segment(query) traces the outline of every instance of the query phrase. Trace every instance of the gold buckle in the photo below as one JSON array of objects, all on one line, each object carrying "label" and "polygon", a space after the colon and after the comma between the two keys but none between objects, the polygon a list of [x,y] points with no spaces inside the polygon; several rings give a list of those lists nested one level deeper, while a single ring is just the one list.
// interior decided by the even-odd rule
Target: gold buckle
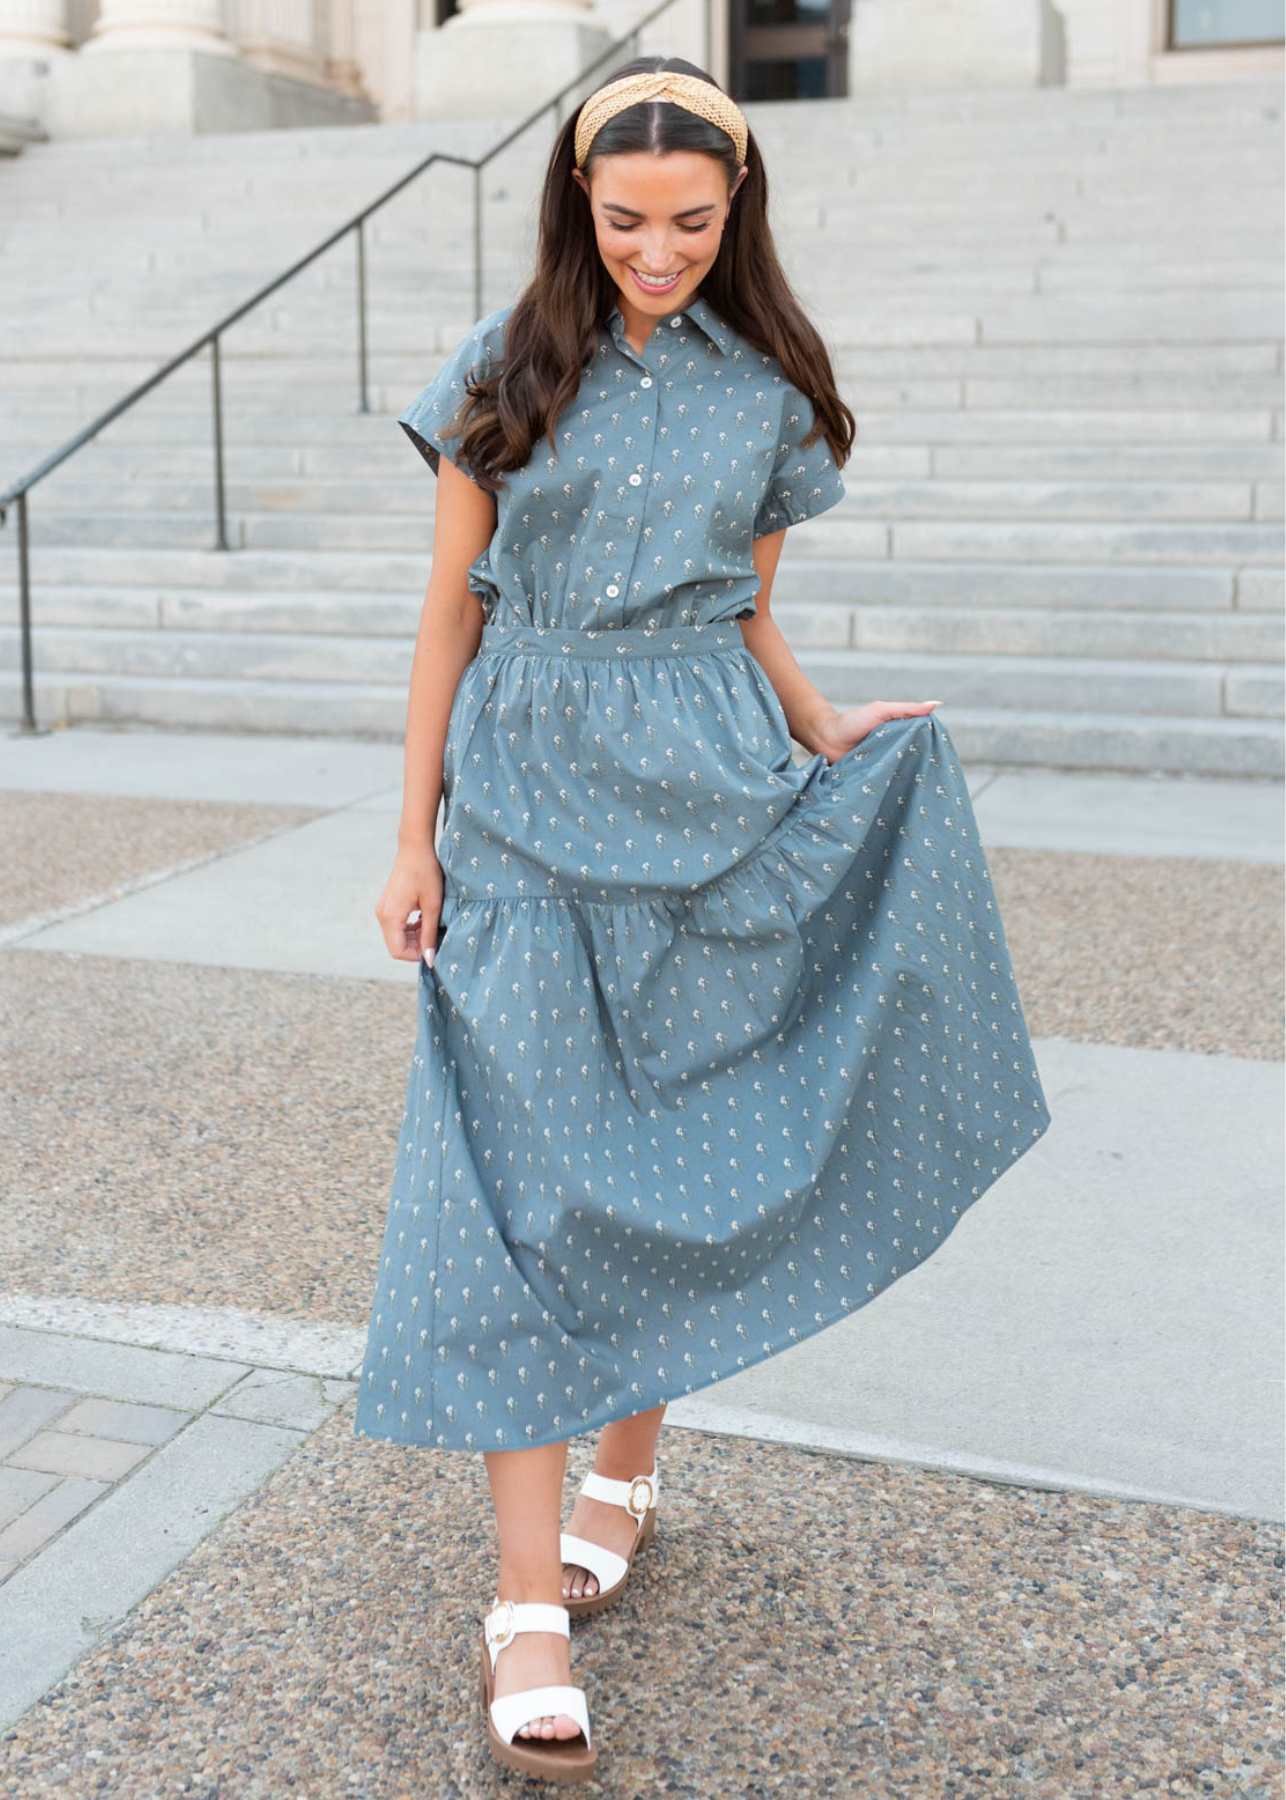
[{"label": "gold buckle", "polygon": [[[506,1647],[515,1635],[515,1623],[513,1603],[507,1599],[498,1603],[487,1616],[484,1628],[488,1644],[499,1649]],[[502,1615],[505,1621],[502,1628],[496,1627],[496,1621]]]},{"label": "gold buckle", "polygon": [[[643,1474],[632,1479],[626,1504],[628,1511],[637,1519],[644,1517],[654,1503],[654,1491],[651,1479]],[[640,1506],[637,1496],[640,1487],[644,1490],[645,1498]]]}]

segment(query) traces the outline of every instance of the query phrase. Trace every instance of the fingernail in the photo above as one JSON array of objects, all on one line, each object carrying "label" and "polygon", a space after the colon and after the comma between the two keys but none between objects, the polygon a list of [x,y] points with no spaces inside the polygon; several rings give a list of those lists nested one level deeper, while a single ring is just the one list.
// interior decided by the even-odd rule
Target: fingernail
[{"label": "fingernail", "polygon": [[423,951],[423,959],[428,967],[432,968],[434,960],[434,949],[431,947]]}]

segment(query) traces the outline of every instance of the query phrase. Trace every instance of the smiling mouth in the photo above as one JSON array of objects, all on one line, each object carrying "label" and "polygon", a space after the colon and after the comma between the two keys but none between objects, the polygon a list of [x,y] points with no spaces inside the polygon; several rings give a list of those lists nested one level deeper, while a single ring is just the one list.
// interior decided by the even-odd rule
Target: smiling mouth
[{"label": "smiling mouth", "polygon": [[631,265],[627,265],[639,286],[645,291],[666,292],[682,277],[683,271],[679,270],[659,280],[648,277]]}]

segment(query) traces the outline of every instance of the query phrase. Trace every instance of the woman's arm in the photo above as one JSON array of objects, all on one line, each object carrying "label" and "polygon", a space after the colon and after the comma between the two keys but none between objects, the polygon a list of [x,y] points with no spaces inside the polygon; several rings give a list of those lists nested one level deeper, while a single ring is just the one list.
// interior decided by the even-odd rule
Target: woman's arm
[{"label": "woman's arm", "polygon": [[787,533],[786,528],[753,540],[752,556],[761,585],[755,600],[755,617],[740,621],[746,644],[765,671],[781,703],[793,738],[811,752],[821,751],[828,729],[838,714],[802,672],[769,610],[771,588]]},{"label": "woman's arm", "polygon": [[497,518],[496,501],[444,455],[440,458],[432,566],[417,636],[409,687],[406,728],[403,803],[398,839],[400,845],[432,847],[441,794],[446,728],[461,674],[478,650],[483,622],[481,604],[466,582],[469,568],[491,541]]},{"label": "woman's arm", "polygon": [[[442,877],[433,839],[442,793],[446,730],[460,677],[477,652],[484,622],[480,603],[467,584],[468,569],[493,538],[497,514],[495,500],[443,454],[439,466],[432,566],[417,634],[409,686],[405,740],[403,799],[394,866],[375,909],[391,956],[411,961],[423,954],[431,964],[442,900]],[[418,906],[422,917],[413,925],[408,917]]]},{"label": "woman's arm", "polygon": [[765,671],[781,703],[792,737],[811,753],[822,753],[832,763],[886,719],[928,713],[942,702],[874,701],[840,711],[825,699],[803,673],[770,612],[770,592],[786,536],[786,529],[754,539],[751,552],[761,585],[755,601],[755,617],[740,621],[745,643]]}]

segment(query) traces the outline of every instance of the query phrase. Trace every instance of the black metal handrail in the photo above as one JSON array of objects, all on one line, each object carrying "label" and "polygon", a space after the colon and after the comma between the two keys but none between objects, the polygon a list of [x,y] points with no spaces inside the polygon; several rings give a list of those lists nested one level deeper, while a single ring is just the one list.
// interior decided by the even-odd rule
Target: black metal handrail
[{"label": "black metal handrail", "polygon": [[[563,102],[572,91],[582,86],[604,62],[617,59],[629,45],[637,56],[640,31],[681,0],[661,1],[478,159],[435,150],[312,249],[224,317],[0,495],[0,525],[6,524],[8,507],[16,506],[23,687],[23,714],[19,731],[36,732],[31,634],[31,595],[27,493],[45,476],[209,344],[211,352],[216,548],[226,551],[231,548],[227,539],[220,339],[225,331],[351,232],[356,234],[359,412],[370,412],[366,319],[366,268],[364,222],[436,163],[453,163],[473,170],[473,299],[476,318],[482,316],[482,177],[485,166],[552,110],[558,120]],[[712,47],[711,0],[702,0],[705,66],[709,67]]]}]

